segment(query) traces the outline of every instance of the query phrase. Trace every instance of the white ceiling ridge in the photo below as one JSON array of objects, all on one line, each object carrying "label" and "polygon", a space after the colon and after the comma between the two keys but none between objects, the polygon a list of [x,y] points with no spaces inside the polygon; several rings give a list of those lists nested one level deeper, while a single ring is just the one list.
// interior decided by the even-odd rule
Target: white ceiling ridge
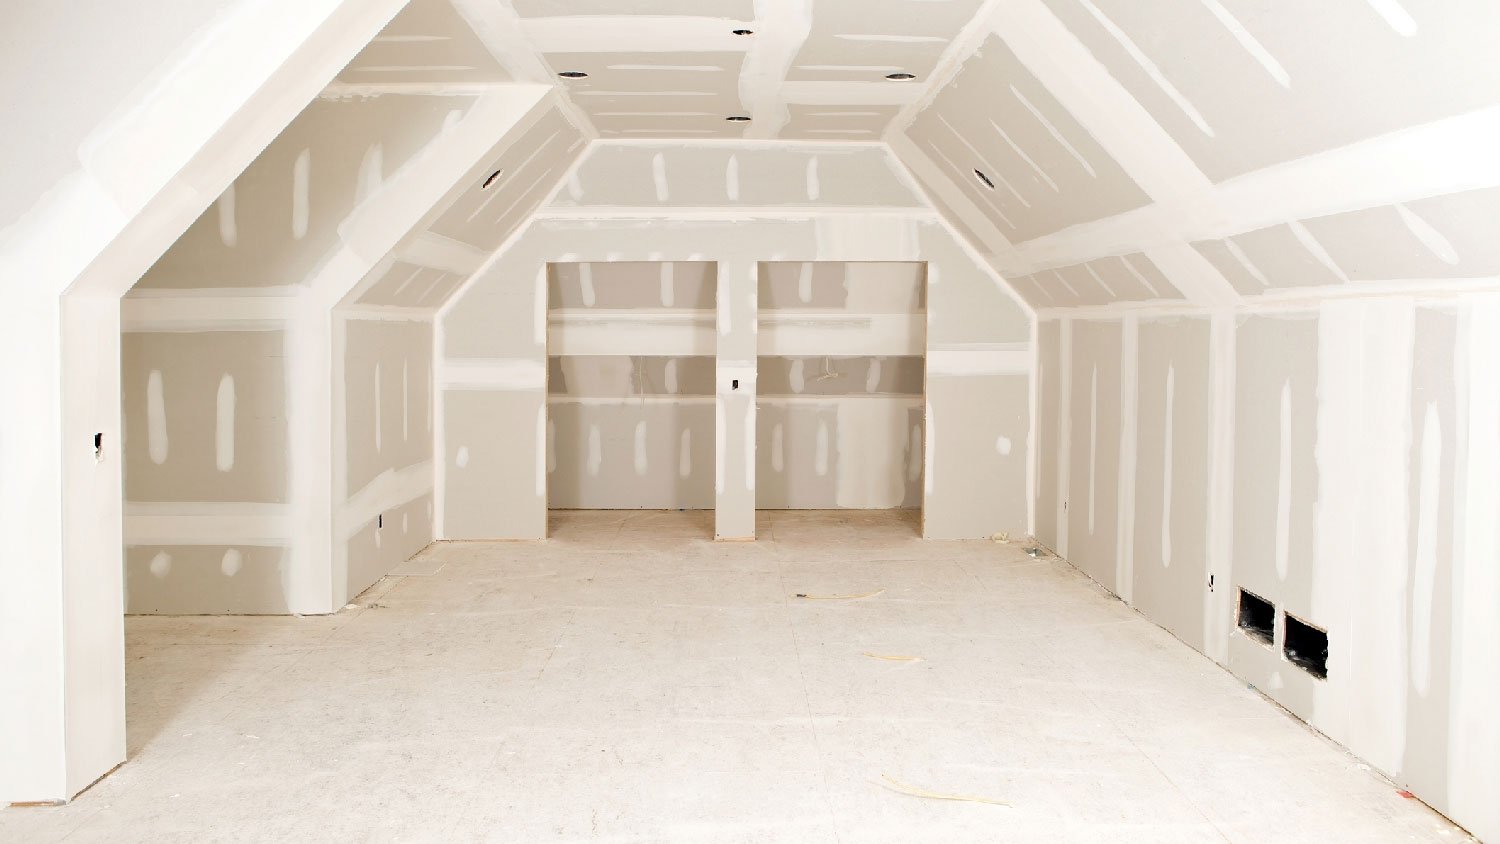
[{"label": "white ceiling ridge", "polygon": [[[750,52],[762,37],[759,29],[761,22],[712,17],[620,14],[616,15],[582,15],[521,18],[521,25],[527,39],[540,53],[622,53]],[[750,29],[758,34],[748,36],[734,35],[735,29]]]},{"label": "white ceiling ridge", "polygon": [[1189,194],[1016,244],[1016,261],[1031,267],[1067,266],[1147,245],[1157,246],[1224,239],[1260,229],[1335,214],[1417,200],[1450,193],[1500,186],[1500,157],[1492,154],[1500,145],[1500,105],[1403,130],[1269,167]]}]

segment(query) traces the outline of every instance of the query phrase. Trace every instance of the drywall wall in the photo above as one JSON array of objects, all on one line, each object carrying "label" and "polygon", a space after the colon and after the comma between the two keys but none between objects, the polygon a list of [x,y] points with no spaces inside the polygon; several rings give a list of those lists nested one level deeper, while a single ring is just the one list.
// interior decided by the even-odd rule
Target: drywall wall
[{"label": "drywall wall", "polygon": [[335,550],[333,574],[340,595],[346,598],[356,595],[433,541],[432,458],[433,454],[432,377],[433,329],[431,319],[352,318],[336,313],[335,335],[341,338],[338,366],[342,368],[340,412],[335,411],[335,427],[343,446],[335,467],[335,500],[339,505],[334,538],[345,545],[342,555]]},{"label": "drywall wall", "polygon": [[[989,5],[958,39],[928,93],[903,108],[885,139],[956,227],[1038,312],[1036,528],[1037,536],[1169,630],[1230,668],[1481,836],[1500,837],[1500,814],[1474,793],[1496,791],[1495,741],[1494,724],[1457,720],[1500,700],[1500,668],[1466,662],[1472,636],[1488,636],[1500,597],[1494,530],[1465,520],[1492,499],[1494,418],[1488,417],[1494,355],[1472,359],[1500,281],[1493,236],[1500,168],[1490,150],[1500,141],[1500,77],[1485,47],[1500,35],[1500,13],[1486,2],[1335,2],[1267,9],[1228,0],[1171,10],[1120,0],[1011,0]],[[1277,612],[1329,630],[1329,679],[1318,680],[1281,656],[1285,623],[1279,615],[1271,646],[1235,631],[1235,591],[1241,586],[1274,602]]]},{"label": "drywall wall", "polygon": [[[127,458],[131,467],[126,535],[131,612],[331,612],[431,540],[433,519],[430,403],[432,310],[550,190],[583,141],[540,87],[528,86],[444,88],[441,78],[353,88],[340,78],[308,105],[141,279],[125,301]],[[411,44],[412,28],[451,22],[426,2],[391,23],[394,45]],[[205,565],[204,547],[223,548],[215,589],[204,588],[209,573],[184,568]],[[194,438],[224,439],[227,425],[237,455],[207,454]],[[433,75],[418,55],[403,55],[392,71]],[[217,362],[216,382],[193,368]],[[185,344],[202,354],[173,358]],[[380,418],[378,442],[366,428]],[[238,475],[254,471],[254,485]]]},{"label": "drywall wall", "polygon": [[[1031,316],[940,224],[879,146],[598,143],[568,177],[554,199],[444,306],[439,317],[439,535],[446,538],[539,538],[544,535],[548,489],[546,354],[589,348],[625,356],[715,357],[713,463],[717,534],[728,539],[753,536],[759,452],[759,413],[758,358],[825,357],[831,348],[862,358],[897,351],[903,356],[927,356],[922,430],[948,425],[943,440],[926,435],[922,498],[927,535],[937,538],[975,537],[1028,528],[1026,484],[1029,449]],[[717,264],[713,322],[698,314],[679,314],[669,327],[663,313],[606,313],[606,293],[594,282],[595,314],[561,330],[549,330],[546,307],[551,264],[623,262],[713,261]],[[760,307],[764,262],[925,262],[927,277],[925,324],[904,313],[770,315]],[[903,453],[910,448],[910,426],[903,420]],[[816,468],[817,429],[809,450]],[[974,497],[976,485],[996,493]]]},{"label": "drywall wall", "polygon": [[[39,165],[27,191],[6,192],[23,214],[0,231],[0,277],[27,281],[8,287],[1,332],[7,356],[30,363],[0,374],[8,399],[33,411],[6,417],[0,441],[17,444],[3,453],[8,472],[0,523],[15,552],[0,605],[0,725],[0,801],[67,800],[120,762],[124,755],[123,589],[120,424],[119,297],[296,112],[395,12],[400,2],[298,1],[239,4],[232,26],[195,27],[196,12],[183,19],[189,26],[152,25],[150,34],[57,4],[8,19],[6,36],[45,47],[52,61],[31,62],[31,50],[6,51],[27,67],[12,79],[28,100],[6,119],[37,130],[14,140],[27,145],[40,138],[74,162],[62,171]],[[110,55],[107,43],[128,43],[142,62],[73,61],[76,55]],[[89,103],[57,133],[59,104]],[[69,37],[54,45],[47,35],[60,23]],[[116,70],[129,95],[104,78]]]},{"label": "drywall wall", "polygon": [[[1040,463],[1038,536],[1155,620],[1478,834],[1485,835],[1496,819],[1490,800],[1500,775],[1492,749],[1500,735],[1492,716],[1500,670],[1471,643],[1493,641],[1500,613],[1500,531],[1492,517],[1500,486],[1500,404],[1496,401],[1497,360],[1490,336],[1500,312],[1497,293],[1459,297],[1381,297],[1211,315],[1133,313],[1043,322],[1041,428],[1070,432],[1058,457]],[[1327,631],[1327,679],[1315,677],[1284,654],[1287,617]],[[1272,641],[1263,643],[1234,626],[1239,588],[1274,603],[1277,614]],[[1092,382],[1120,391],[1106,424],[1097,424]],[[1090,495],[1120,509],[1119,518],[1087,528]],[[1079,427],[1106,435],[1115,447],[1103,448]],[[1129,524],[1132,537],[1110,535]]]}]

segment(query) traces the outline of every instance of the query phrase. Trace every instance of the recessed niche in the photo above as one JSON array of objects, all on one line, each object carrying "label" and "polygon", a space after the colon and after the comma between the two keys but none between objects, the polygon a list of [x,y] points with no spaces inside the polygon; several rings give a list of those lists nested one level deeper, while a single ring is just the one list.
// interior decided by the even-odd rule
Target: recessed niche
[{"label": "recessed niche", "polygon": [[1272,645],[1274,638],[1275,610],[1271,602],[1245,589],[1240,588],[1237,612],[1237,627],[1247,636],[1266,645]]},{"label": "recessed niche", "polygon": [[1289,661],[1316,677],[1323,679],[1327,679],[1328,637],[1326,632],[1287,613],[1284,617],[1284,654]]}]

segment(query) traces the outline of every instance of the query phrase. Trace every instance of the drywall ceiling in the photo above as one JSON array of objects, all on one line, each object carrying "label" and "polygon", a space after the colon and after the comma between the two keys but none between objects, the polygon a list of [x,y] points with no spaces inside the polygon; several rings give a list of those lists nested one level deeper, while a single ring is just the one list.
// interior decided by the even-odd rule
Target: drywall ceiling
[{"label": "drywall ceiling", "polygon": [[634,0],[450,0],[417,0],[338,77],[337,89],[374,92],[460,87],[512,79],[561,85],[588,134],[609,138],[729,138],[876,141],[904,105],[918,100],[957,37],[973,21],[986,0],[758,0]]},{"label": "drywall ceiling", "polygon": [[[1489,150],[1500,143],[1500,65],[1488,60],[1487,45],[1500,39],[1500,7],[1489,0],[1342,0],[1269,8],[1257,0],[791,0],[416,0],[338,77],[330,94],[465,93],[510,82],[547,83],[563,94],[559,110],[588,139],[885,142],[911,171],[941,213],[1030,304],[1038,309],[1223,306],[1251,300],[1356,294],[1362,286],[1497,283],[1500,261],[1485,235],[1500,200],[1500,167]],[[1371,261],[1360,250],[1376,242],[1391,260]]]}]

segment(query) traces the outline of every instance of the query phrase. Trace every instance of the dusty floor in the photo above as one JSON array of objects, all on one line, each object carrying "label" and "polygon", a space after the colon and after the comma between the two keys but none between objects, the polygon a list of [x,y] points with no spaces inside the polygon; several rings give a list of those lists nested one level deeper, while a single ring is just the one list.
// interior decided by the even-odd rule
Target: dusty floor
[{"label": "dusty floor", "polygon": [[[843,513],[762,514],[759,543],[712,543],[708,513],[566,513],[554,517],[554,539],[545,544],[467,543],[435,546],[360,598],[361,606],[327,618],[132,618],[127,620],[130,762],[67,807],[0,810],[0,841],[476,840],[959,842],[1460,841],[1462,833],[1057,560],[1032,560],[1016,544],[919,542],[911,515]],[[903,787],[1003,801],[1007,806],[913,797]]]}]

